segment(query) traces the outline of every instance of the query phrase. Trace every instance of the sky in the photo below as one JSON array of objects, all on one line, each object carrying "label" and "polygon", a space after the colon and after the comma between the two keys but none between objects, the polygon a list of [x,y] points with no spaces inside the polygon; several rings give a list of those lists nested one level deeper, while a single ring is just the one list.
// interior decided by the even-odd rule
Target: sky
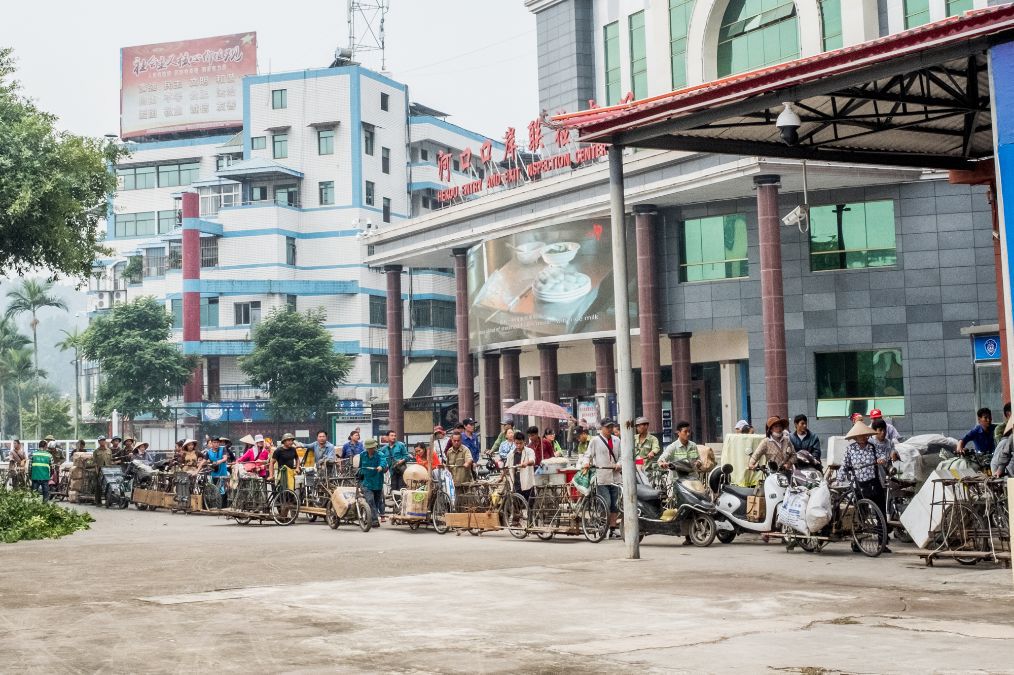
[{"label": "sky", "polygon": [[[341,0],[237,1],[211,0],[199,3],[148,3],[117,0],[5,2],[0,27],[0,46],[13,46],[23,90],[42,108],[60,117],[59,127],[77,134],[101,136],[119,131],[119,53],[120,47],[251,31],[257,32],[259,73],[280,72],[329,66],[336,47],[348,44],[347,3]],[[385,24],[387,68],[393,78],[408,84],[411,99],[450,114],[451,122],[500,139],[508,125],[521,128],[538,115],[538,101],[535,18],[520,0],[391,0]],[[367,52],[361,62],[379,70],[379,58]]]}]

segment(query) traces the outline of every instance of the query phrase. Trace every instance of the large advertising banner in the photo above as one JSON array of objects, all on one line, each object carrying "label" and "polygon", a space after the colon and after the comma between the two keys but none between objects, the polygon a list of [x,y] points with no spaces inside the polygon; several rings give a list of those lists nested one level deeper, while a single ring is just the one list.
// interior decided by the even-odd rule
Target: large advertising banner
[{"label": "large advertising banner", "polygon": [[[485,241],[468,252],[470,320],[470,341],[481,348],[496,345],[501,346],[544,338],[553,338],[615,330],[615,314],[609,220],[603,219],[581,221],[537,229]],[[631,245],[628,258],[629,286],[631,320],[636,325],[636,292],[633,250]]]},{"label": "large advertising banner", "polygon": [[125,139],[194,130],[236,128],[242,127],[242,76],[256,74],[256,32],[122,48],[121,54],[121,138]]}]

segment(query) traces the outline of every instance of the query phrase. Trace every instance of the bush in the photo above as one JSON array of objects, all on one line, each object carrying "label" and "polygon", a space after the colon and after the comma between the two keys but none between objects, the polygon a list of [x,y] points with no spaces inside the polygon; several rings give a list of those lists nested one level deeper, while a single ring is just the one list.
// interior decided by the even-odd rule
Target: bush
[{"label": "bush", "polygon": [[23,490],[10,490],[0,486],[0,542],[13,543],[22,540],[35,540],[61,537],[82,529],[88,529],[93,519],[90,514],[67,509],[50,502],[43,502],[38,494]]}]

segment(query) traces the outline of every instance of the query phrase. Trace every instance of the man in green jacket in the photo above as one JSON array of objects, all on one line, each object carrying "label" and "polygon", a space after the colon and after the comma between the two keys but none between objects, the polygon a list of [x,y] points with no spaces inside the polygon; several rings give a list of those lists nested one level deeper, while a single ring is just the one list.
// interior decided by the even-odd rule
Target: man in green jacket
[{"label": "man in green jacket", "polygon": [[403,475],[408,463],[414,463],[414,456],[409,451],[405,443],[400,441],[395,431],[389,430],[383,439],[385,443],[380,450],[380,454],[384,456],[391,474],[391,488],[392,492],[401,490],[405,486]]},{"label": "man in green jacket", "polygon": [[378,527],[380,523],[379,518],[384,515],[384,473],[388,468],[387,460],[384,454],[378,451],[378,442],[371,438],[364,442],[365,451],[359,455],[359,474],[362,479],[362,488],[367,501],[371,505],[373,527]]},{"label": "man in green jacket", "polygon": [[45,440],[39,443],[39,448],[30,455],[30,477],[33,490],[40,492],[44,501],[48,501],[50,497],[49,482],[52,476],[52,456],[46,449],[47,444]]}]

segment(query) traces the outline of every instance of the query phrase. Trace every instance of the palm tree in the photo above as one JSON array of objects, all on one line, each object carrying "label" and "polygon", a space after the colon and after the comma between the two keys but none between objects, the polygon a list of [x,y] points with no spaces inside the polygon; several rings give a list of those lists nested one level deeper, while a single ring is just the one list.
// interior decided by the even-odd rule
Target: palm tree
[{"label": "palm tree", "polygon": [[33,335],[35,394],[36,437],[41,438],[42,433],[39,400],[38,373],[39,375],[37,330],[38,326],[37,312],[41,309],[50,307],[67,311],[67,307],[64,301],[50,293],[53,285],[53,281],[39,281],[31,279],[25,279],[20,288],[15,288],[7,293],[10,302],[4,315],[9,318],[29,312],[32,316],[31,325]]},{"label": "palm tree", "polygon": [[55,345],[62,351],[74,350],[75,382],[74,426],[74,438],[80,437],[79,428],[81,399],[80,396],[80,351],[83,347],[83,334],[77,327],[70,331],[64,330],[60,331],[67,337]]},{"label": "palm tree", "polygon": [[22,395],[23,383],[35,378],[39,373],[33,366],[32,355],[25,349],[9,349],[0,356],[0,370],[14,382],[17,396],[19,432],[19,437],[24,439],[23,416],[22,417],[23,406]]},{"label": "palm tree", "polygon": [[[29,339],[18,331],[13,321],[3,316],[0,320],[0,354],[4,354],[9,350],[21,349],[29,343]],[[4,370],[2,361],[0,361],[0,439],[6,439],[6,387],[12,375]]]}]

